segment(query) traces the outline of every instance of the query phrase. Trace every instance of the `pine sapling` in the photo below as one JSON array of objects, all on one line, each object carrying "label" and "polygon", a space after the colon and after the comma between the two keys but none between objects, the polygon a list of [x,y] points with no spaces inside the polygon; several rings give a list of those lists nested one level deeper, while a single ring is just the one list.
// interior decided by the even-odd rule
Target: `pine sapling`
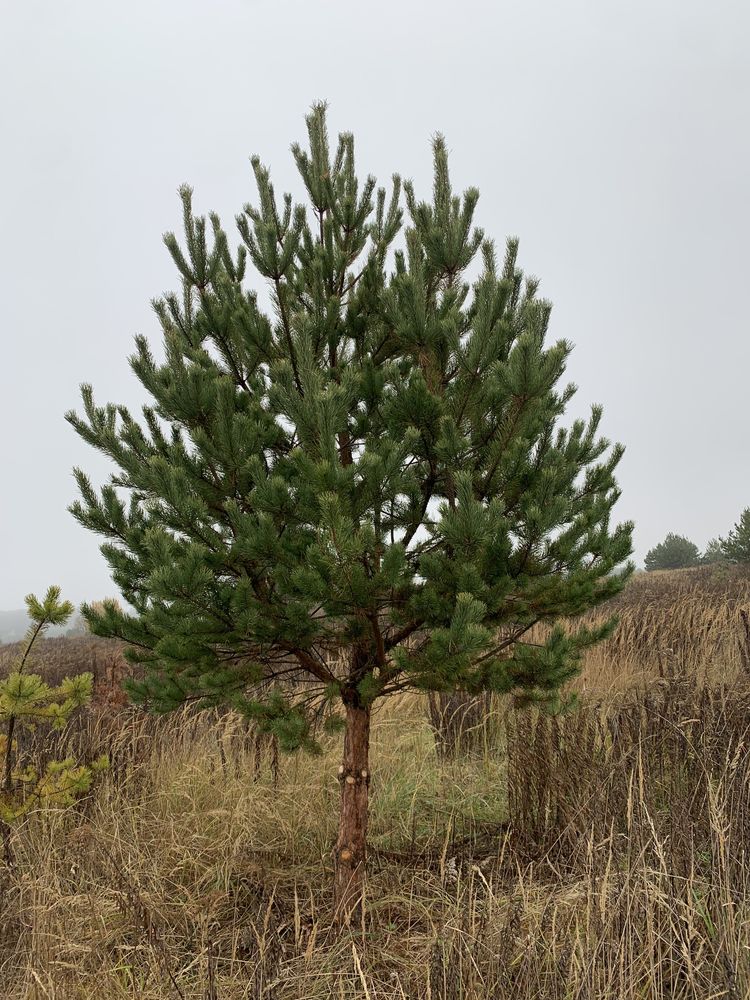
[{"label": "pine sapling", "polygon": [[31,763],[19,758],[17,734],[20,728],[32,729],[40,723],[48,723],[58,730],[63,728],[75,710],[87,704],[92,696],[93,675],[89,672],[66,678],[57,686],[49,686],[39,674],[27,672],[27,668],[33,650],[37,642],[51,626],[64,625],[75,610],[70,602],[60,600],[60,589],[54,586],[49,588],[43,600],[29,594],[25,600],[31,621],[17,666],[0,683],[0,726],[4,730],[0,735],[0,760],[2,764],[2,786],[0,790],[0,819],[5,843],[6,859],[10,859],[10,829],[12,824],[31,809],[45,802],[66,806],[89,789],[94,774],[108,765],[105,756],[90,765],[79,765],[72,757],[50,761],[41,772]]},{"label": "pine sapling", "polygon": [[[347,921],[361,900],[367,843],[370,721],[375,702],[406,689],[451,692],[505,691],[554,704],[585,649],[610,630],[554,627],[618,593],[630,573],[631,525],[610,523],[619,492],[614,473],[624,449],[599,436],[601,408],[563,428],[559,423],[576,388],[561,382],[571,346],[546,340],[551,308],[518,265],[518,241],[510,239],[503,255],[474,223],[478,191],[452,192],[445,140],[435,137],[433,198],[421,201],[414,186],[394,175],[389,191],[356,174],[353,135],[345,133],[331,146],[324,105],[316,105],[307,118],[308,144],[291,147],[306,197],[277,196],[268,170],[256,156],[251,162],[259,197],[236,218],[240,244],[235,251],[218,217],[195,215],[191,188],[181,188],[185,239],[164,237],[182,286],[154,303],[163,334],[163,357],[140,335],[130,365],[151,398],[140,419],[123,406],[96,404],[91,386],[82,387],[83,413],[67,417],[84,440],[110,458],[117,471],[100,491],[77,469],[80,498],[71,511],[86,528],[104,536],[102,549],[128,608],[82,609],[94,633],[123,639],[146,674],[131,692],[156,711],[169,711],[184,703],[229,704],[277,738],[282,749],[317,749],[310,717],[318,696],[328,699],[344,724],[338,835],[333,854],[335,911]],[[550,623],[545,642],[527,641],[537,622]]]}]

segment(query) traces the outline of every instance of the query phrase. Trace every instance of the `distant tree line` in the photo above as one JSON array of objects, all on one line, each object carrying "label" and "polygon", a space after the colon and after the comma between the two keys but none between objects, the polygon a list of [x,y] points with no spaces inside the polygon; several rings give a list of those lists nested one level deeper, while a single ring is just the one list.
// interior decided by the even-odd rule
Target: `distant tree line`
[{"label": "distant tree line", "polygon": [[702,554],[698,546],[686,537],[669,532],[663,541],[650,550],[645,557],[645,567],[647,571],[684,568],[717,563],[741,564],[750,565],[750,506],[742,512],[739,520],[725,537],[718,537],[710,540]]}]

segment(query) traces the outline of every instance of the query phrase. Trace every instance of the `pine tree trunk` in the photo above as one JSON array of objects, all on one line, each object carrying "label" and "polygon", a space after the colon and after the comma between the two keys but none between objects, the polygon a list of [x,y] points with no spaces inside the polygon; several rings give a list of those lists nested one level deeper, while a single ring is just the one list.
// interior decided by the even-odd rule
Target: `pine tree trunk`
[{"label": "pine tree trunk", "polygon": [[366,862],[368,809],[368,792],[370,780],[369,762],[370,708],[355,704],[346,704],[346,722],[343,759],[339,772],[341,790],[339,828],[334,860],[335,864],[334,897],[336,918],[339,923],[349,923],[361,907]]},{"label": "pine tree trunk", "polygon": [[479,695],[470,695],[463,692],[430,692],[428,699],[430,723],[434,733],[437,753],[441,759],[453,759],[461,755],[484,750],[488,736],[488,721],[492,712],[492,696],[489,691]]}]

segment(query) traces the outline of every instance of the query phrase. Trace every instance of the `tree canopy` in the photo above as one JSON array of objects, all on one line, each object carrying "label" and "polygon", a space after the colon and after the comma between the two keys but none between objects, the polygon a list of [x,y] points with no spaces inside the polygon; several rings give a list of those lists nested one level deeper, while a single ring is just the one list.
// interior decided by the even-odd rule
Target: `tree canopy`
[{"label": "tree canopy", "polygon": [[[75,472],[81,496],[71,509],[82,525],[104,537],[103,551],[128,608],[83,609],[94,633],[122,638],[148,672],[132,693],[162,712],[193,698],[206,705],[226,701],[277,735],[284,746],[316,748],[308,710],[316,692],[346,708],[350,736],[356,729],[352,713],[368,713],[374,700],[405,689],[510,691],[555,704],[582,651],[607,631],[552,627],[544,640],[527,641],[532,626],[574,616],[618,593],[629,574],[632,524],[611,525],[611,511],[620,494],[614,475],[623,450],[599,435],[602,407],[566,428],[559,424],[576,387],[562,382],[571,344],[546,341],[551,307],[518,265],[518,242],[510,238],[502,256],[473,220],[479,191],[452,192],[445,140],[435,137],[433,198],[420,201],[413,185],[394,174],[389,190],[356,175],[353,136],[345,132],[331,150],[324,105],[316,105],[307,118],[309,147],[292,146],[307,203],[276,195],[267,167],[251,159],[258,197],[236,219],[241,245],[234,251],[217,215],[195,215],[191,188],[181,188],[184,238],[164,237],[183,286],[153,303],[163,334],[164,360],[158,360],[145,336],[137,336],[131,367],[152,399],[139,420],[123,406],[96,404],[91,386],[83,386],[83,413],[66,415],[79,434],[117,466],[110,482],[97,491],[81,469]],[[354,765],[345,740],[345,780],[369,782],[368,766]],[[266,296],[248,284],[252,273]]]},{"label": "tree canopy", "polygon": [[699,565],[701,561],[699,549],[694,543],[685,537],[674,533],[668,533],[664,540],[648,552],[645,558],[645,567],[647,571],[686,568]]},{"label": "tree canopy", "polygon": [[742,513],[739,520],[730,531],[725,539],[720,540],[722,552],[727,561],[737,564],[750,564],[750,508],[746,508]]}]

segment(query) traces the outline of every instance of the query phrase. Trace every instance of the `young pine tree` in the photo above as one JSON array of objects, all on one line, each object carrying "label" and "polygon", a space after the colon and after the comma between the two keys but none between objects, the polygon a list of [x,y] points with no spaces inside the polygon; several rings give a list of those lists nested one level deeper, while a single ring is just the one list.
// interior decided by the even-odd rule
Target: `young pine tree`
[{"label": "young pine tree", "polygon": [[719,538],[712,538],[708,542],[699,562],[705,565],[715,565],[719,563],[724,562],[726,558],[724,554],[724,542]]},{"label": "young pine tree", "polygon": [[750,565],[750,508],[746,508],[742,513],[739,520],[730,531],[726,539],[721,540],[722,554],[729,562],[742,565]]},{"label": "young pine tree", "polygon": [[[307,194],[305,205],[276,195],[267,170],[256,157],[252,163],[259,198],[236,219],[242,245],[234,254],[218,218],[194,216],[190,188],[181,188],[185,241],[164,237],[182,281],[182,295],[168,294],[154,304],[163,331],[165,358],[159,362],[141,335],[130,365],[153,399],[139,421],[123,406],[96,406],[90,386],[83,386],[83,415],[67,414],[78,434],[113,460],[119,470],[100,492],[76,469],[81,498],[71,509],[81,524],[105,537],[102,550],[131,611],[84,609],[93,631],[125,640],[147,676],[132,693],[156,710],[167,711],[188,700],[229,703],[278,737],[284,748],[315,748],[308,709],[316,692],[342,706],[344,728],[339,831],[334,854],[336,911],[346,920],[358,903],[366,855],[371,711],[376,701],[403,690],[524,692],[529,699],[554,702],[582,652],[607,631],[552,629],[543,645],[523,642],[533,625],[573,616],[619,592],[630,571],[631,525],[610,526],[610,515],[619,492],[613,475],[623,451],[597,435],[602,409],[565,430],[557,424],[575,390],[561,382],[570,345],[545,341],[551,308],[517,266],[517,242],[511,239],[499,263],[492,243],[473,222],[479,192],[452,193],[444,140],[435,139],[432,202],[419,201],[413,186],[394,175],[390,194],[355,173],[353,137],[344,133],[331,151],[324,106],[316,105],[307,119],[309,148],[291,147]],[[269,291],[269,311],[247,284],[251,269]]]},{"label": "young pine tree", "polygon": [[700,549],[694,543],[685,537],[672,533],[668,533],[664,540],[648,552],[643,563],[647,571],[685,568],[697,566],[701,563]]},{"label": "young pine tree", "polygon": [[95,772],[106,766],[106,758],[102,758],[91,766],[80,765],[72,758],[51,761],[41,773],[29,761],[19,760],[17,738],[19,728],[32,728],[44,721],[62,729],[75,710],[91,700],[93,678],[91,672],[64,678],[59,686],[49,687],[40,675],[28,672],[27,666],[36,642],[50,626],[66,624],[74,610],[73,605],[60,599],[60,588],[51,586],[41,602],[32,594],[25,599],[31,622],[18,663],[0,683],[0,761],[2,765],[2,783],[0,787],[0,826],[5,844],[6,859],[10,859],[10,828],[13,822],[44,801],[66,806],[89,788]]}]

